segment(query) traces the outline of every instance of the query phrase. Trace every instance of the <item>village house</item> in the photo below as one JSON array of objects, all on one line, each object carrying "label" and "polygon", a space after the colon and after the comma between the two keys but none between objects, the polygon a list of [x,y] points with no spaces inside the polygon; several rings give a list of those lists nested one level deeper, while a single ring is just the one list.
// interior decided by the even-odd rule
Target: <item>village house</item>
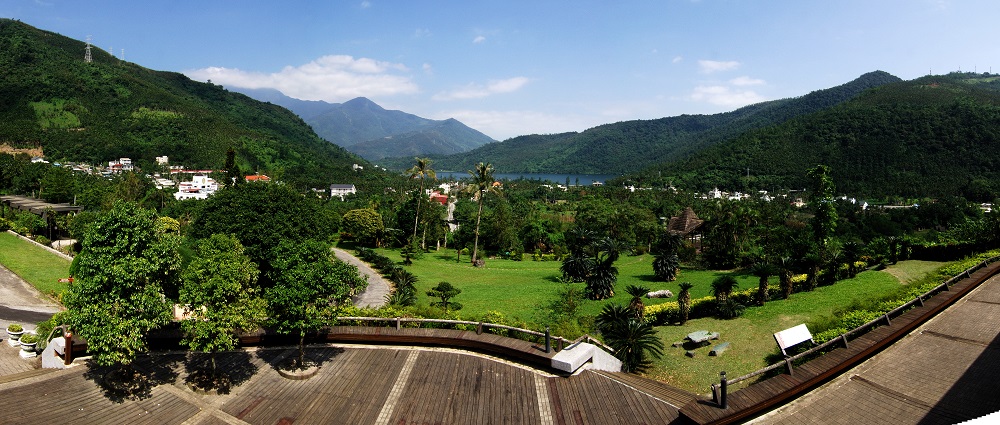
[{"label": "village house", "polygon": [[335,196],[343,200],[345,196],[358,192],[353,184],[330,184],[330,196],[331,198]]},{"label": "village house", "polygon": [[177,200],[193,199],[206,199],[218,190],[218,185],[215,180],[205,175],[195,175],[191,182],[180,182],[178,191],[174,195]]}]

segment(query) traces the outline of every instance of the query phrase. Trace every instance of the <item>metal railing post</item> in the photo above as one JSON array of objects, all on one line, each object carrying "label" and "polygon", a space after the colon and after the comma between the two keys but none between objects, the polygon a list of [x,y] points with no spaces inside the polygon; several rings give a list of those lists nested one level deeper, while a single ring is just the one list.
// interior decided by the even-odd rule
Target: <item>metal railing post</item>
[{"label": "metal railing post", "polygon": [[550,353],[551,349],[550,332],[550,328],[547,326],[545,329],[545,351],[546,353]]},{"label": "metal railing post", "polygon": [[396,330],[400,330],[401,326],[401,321],[399,317],[396,317],[395,320],[395,328]]},{"label": "metal railing post", "polygon": [[727,380],[725,371],[720,371],[720,405],[722,409],[728,409],[727,390]]}]

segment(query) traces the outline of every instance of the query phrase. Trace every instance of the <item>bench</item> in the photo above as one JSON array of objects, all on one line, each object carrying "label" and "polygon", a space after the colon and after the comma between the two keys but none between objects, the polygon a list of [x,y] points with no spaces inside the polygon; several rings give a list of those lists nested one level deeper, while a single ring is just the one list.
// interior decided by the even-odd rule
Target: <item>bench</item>
[{"label": "bench", "polygon": [[724,342],[719,344],[718,344],[712,348],[713,349],[709,352],[709,356],[717,356],[724,352],[725,351],[730,347],[730,342]]},{"label": "bench", "polygon": [[813,338],[810,332],[807,328],[805,324],[801,324],[794,327],[777,332],[773,334],[776,341],[782,353],[786,357],[788,357],[786,350],[791,347],[803,342],[808,341],[814,344]]},{"label": "bench", "polygon": [[686,338],[687,339],[696,344],[703,345],[708,345],[710,340],[715,340],[719,339],[720,335],[718,332],[711,332],[702,330],[694,332],[688,334]]}]

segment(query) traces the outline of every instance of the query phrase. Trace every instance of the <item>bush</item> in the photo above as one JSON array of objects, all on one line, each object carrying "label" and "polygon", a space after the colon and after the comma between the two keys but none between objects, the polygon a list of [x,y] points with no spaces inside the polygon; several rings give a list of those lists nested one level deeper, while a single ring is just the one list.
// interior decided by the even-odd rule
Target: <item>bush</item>
[{"label": "bush", "polygon": [[866,310],[856,310],[847,313],[841,317],[841,327],[850,330],[852,330],[874,320],[883,314],[882,313]]},{"label": "bush", "polygon": [[23,327],[19,324],[15,323],[12,323],[8,325],[7,330],[9,332],[21,332],[23,331]]},{"label": "bush", "polygon": [[9,230],[13,227],[13,223],[9,220],[5,218],[1,217],[0,218],[0,231],[5,231]]},{"label": "bush", "polygon": [[842,327],[837,327],[817,333],[813,338],[816,344],[822,344],[827,342],[835,338],[837,338],[842,334],[846,333],[849,330]]},{"label": "bush", "polygon": [[39,338],[37,334],[29,333],[25,333],[19,338],[20,343],[25,344],[34,344],[38,342]]},{"label": "bush", "polygon": [[35,242],[36,242],[42,245],[48,246],[51,242],[47,237],[40,235],[39,235],[34,238]]},{"label": "bush", "polygon": [[[507,325],[506,318],[504,314],[498,311],[491,310],[485,313],[481,319],[482,322],[503,325]],[[508,329],[493,328],[489,328],[484,331],[491,333],[503,336],[507,336],[508,332]]]},{"label": "bush", "polygon": [[718,306],[717,310],[719,318],[726,319],[733,319],[742,315],[746,308],[746,306],[731,299],[728,299]]}]

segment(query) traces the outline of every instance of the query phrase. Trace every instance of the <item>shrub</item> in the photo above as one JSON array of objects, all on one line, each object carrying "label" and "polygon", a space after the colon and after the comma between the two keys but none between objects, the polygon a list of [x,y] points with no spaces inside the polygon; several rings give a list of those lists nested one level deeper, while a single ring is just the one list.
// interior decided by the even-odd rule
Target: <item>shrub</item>
[{"label": "shrub", "polygon": [[48,246],[51,242],[47,237],[40,235],[39,235],[34,238],[35,242],[39,243],[39,244]]},{"label": "shrub", "polygon": [[838,327],[830,329],[818,333],[814,335],[813,339],[816,344],[822,344],[840,336],[840,335],[845,333],[849,330],[842,327]]},{"label": "shrub", "polygon": [[13,223],[9,220],[5,218],[1,217],[0,218],[0,231],[5,231],[9,230],[13,227]]},{"label": "shrub", "polygon": [[841,318],[841,327],[852,330],[874,320],[883,314],[882,313],[866,310],[856,310],[844,314]]},{"label": "shrub", "polygon": [[725,319],[733,319],[742,315],[746,308],[746,306],[737,302],[732,299],[728,299],[719,305],[718,306],[717,311],[720,318]]},{"label": "shrub", "polygon": [[19,341],[23,344],[34,344],[38,342],[39,338],[37,334],[29,333],[25,333],[20,337]]},{"label": "shrub", "polygon": [[[492,310],[485,313],[481,319],[482,322],[503,325],[507,325],[505,315],[498,311],[494,311]],[[484,331],[491,333],[503,336],[507,336],[508,330],[504,329],[494,328],[489,328]]]},{"label": "shrub", "polygon": [[24,330],[23,329],[22,325],[16,323],[12,323],[8,325],[7,330],[9,332],[21,332]]}]

